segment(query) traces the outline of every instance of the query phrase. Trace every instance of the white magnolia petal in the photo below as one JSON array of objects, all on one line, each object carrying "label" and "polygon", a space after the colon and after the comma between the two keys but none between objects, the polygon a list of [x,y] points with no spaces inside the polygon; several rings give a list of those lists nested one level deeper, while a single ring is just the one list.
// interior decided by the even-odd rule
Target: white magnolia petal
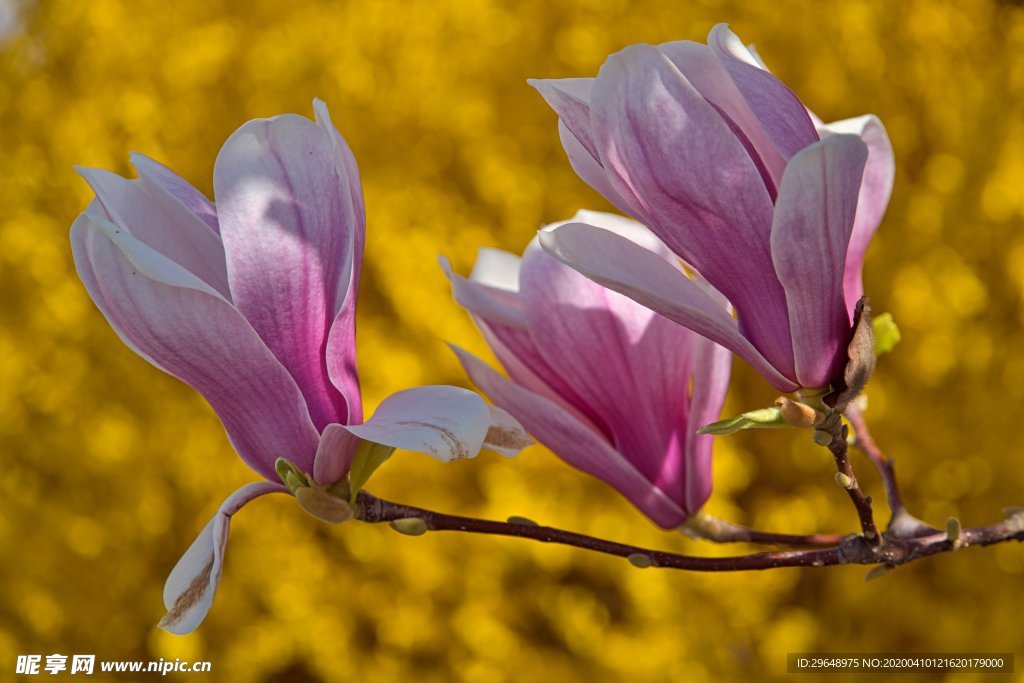
[{"label": "white magnolia petal", "polygon": [[483,446],[506,457],[515,457],[521,450],[533,444],[532,439],[520,423],[507,411],[497,406],[489,406],[491,414],[491,421]]},{"label": "white magnolia petal", "polygon": [[228,497],[172,570],[165,584],[163,596],[165,606],[168,611],[158,624],[160,628],[177,635],[184,635],[196,630],[209,611],[222,574],[224,558],[231,516],[247,503],[257,497],[271,493],[289,493],[285,486],[268,482],[259,482],[243,486]]},{"label": "white magnolia petal", "polygon": [[452,386],[422,386],[398,392],[385,399],[371,418],[364,424],[345,427],[348,431],[362,439],[396,448],[424,453],[444,462],[475,457],[483,445],[491,423],[491,413],[487,404],[475,392]]}]

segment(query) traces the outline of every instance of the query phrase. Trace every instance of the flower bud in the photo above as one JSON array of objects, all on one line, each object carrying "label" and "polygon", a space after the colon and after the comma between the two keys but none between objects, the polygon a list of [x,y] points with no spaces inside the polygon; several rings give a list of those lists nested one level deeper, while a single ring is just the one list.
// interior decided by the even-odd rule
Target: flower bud
[{"label": "flower bud", "polygon": [[795,427],[808,428],[820,425],[825,419],[824,414],[803,403],[794,401],[781,395],[774,403],[779,407],[782,419],[787,423]]},{"label": "flower bud", "polygon": [[412,536],[418,536],[424,534],[428,529],[428,525],[424,519],[416,517],[407,518],[392,520],[390,523],[391,528],[400,533]]},{"label": "flower bud", "polygon": [[653,566],[653,558],[649,555],[645,553],[634,553],[627,556],[627,560],[635,567],[640,568],[647,568]]}]

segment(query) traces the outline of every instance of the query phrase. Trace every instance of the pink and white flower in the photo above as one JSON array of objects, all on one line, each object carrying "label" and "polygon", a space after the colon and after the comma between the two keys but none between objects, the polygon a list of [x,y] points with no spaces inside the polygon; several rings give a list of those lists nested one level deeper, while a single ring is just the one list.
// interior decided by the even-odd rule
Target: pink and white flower
[{"label": "pink and white flower", "polygon": [[[621,295],[592,282],[543,251],[535,239],[521,258],[500,250],[482,249],[469,279],[448,272],[456,300],[469,312],[511,379],[507,379],[467,352],[454,349],[474,383],[497,405],[508,411],[538,440],[566,462],[610,484],[662,528],[674,528],[700,509],[711,493],[711,436],[697,434],[698,428],[718,418],[728,384],[730,355],[726,350]],[[597,225],[660,260],[666,269],[684,276],[675,257],[650,231],[630,220],[605,213],[581,212],[573,220]]]},{"label": "pink and white flower", "polygon": [[355,349],[355,308],[364,240],[365,214],[358,169],[348,145],[332,124],[325,104],[315,100],[316,121],[290,114],[247,122],[228,139],[218,155],[214,171],[215,204],[169,169],[140,154],[131,157],[140,178],[132,181],[98,169],[79,169],[97,196],[72,227],[71,238],[77,270],[92,299],[122,340],[147,361],[198,390],[215,410],[240,458],[268,481],[246,485],[230,496],[171,573],[163,593],[168,612],[160,626],[176,634],[194,631],[210,608],[221,574],[230,517],[247,502],[266,493],[288,493],[274,468],[278,459],[286,459],[320,491],[345,479],[360,441],[423,452],[444,461],[473,456],[492,438],[497,449],[511,456],[529,441],[518,425],[468,390],[447,386],[420,387],[393,394],[364,424]]},{"label": "pink and white flower", "polygon": [[782,391],[824,388],[841,376],[852,331],[854,307],[862,295],[861,270],[865,252],[886,208],[894,176],[892,147],[880,122],[873,115],[822,125],[723,23],[711,29],[707,45],[688,41],[628,47],[608,58],[596,77],[530,81],[558,114],[561,140],[576,173],[621,210],[646,225],[674,252],[728,298],[736,311],[736,320],[709,302],[704,292],[653,254],[606,230],[577,221],[541,236],[543,247],[576,270],[732,350]]}]

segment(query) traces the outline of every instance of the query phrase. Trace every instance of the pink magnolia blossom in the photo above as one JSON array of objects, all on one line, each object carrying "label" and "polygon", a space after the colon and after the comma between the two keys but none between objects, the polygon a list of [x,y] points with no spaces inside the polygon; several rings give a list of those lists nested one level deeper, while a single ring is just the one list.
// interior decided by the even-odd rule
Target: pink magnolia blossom
[{"label": "pink magnolia blossom", "polygon": [[[97,196],[72,227],[71,238],[77,270],[92,299],[122,340],[147,361],[198,390],[218,414],[237,453],[267,482],[248,484],[229,496],[170,574],[163,594],[168,613],[160,626],[179,635],[196,629],[210,608],[222,570],[230,516],[252,499],[270,493],[289,493],[274,468],[279,457],[290,461],[311,487],[296,488],[297,497],[345,480],[360,441],[424,452],[443,461],[474,456],[485,444],[511,456],[529,440],[502,410],[489,408],[476,393],[450,386],[418,387],[385,398],[371,419],[364,423],[355,352],[355,307],[364,240],[365,215],[358,169],[348,145],[332,125],[325,104],[315,100],[316,122],[294,114],[249,121],[229,138],[218,155],[214,171],[216,205],[171,170],[140,154],[131,157],[140,178],[132,181],[98,169],[79,169]],[[492,447],[489,439],[499,440],[504,448]]]},{"label": "pink magnolia blossom", "polygon": [[706,294],[661,259],[615,234],[577,221],[542,236],[543,247],[580,272],[727,347],[750,363],[780,391],[826,387],[843,371],[855,304],[862,295],[861,268],[866,248],[884,213],[893,182],[893,155],[885,130],[874,115],[822,125],[724,24],[712,28],[707,45],[688,41],[628,47],[608,57],[597,77],[530,81],[558,114],[561,140],[576,174],[624,212],[649,226],[666,245],[726,296],[736,310],[736,320],[708,301]]},{"label": "pink magnolia blossom", "polygon": [[[469,311],[510,378],[506,379],[463,349],[455,350],[474,383],[497,405],[507,410],[538,440],[566,462],[610,484],[661,527],[675,527],[700,508],[711,494],[711,436],[698,436],[695,430],[719,417],[729,377],[728,351],[621,295],[592,282],[545,253],[534,240],[521,258],[500,250],[482,249],[469,280],[448,272],[456,300]],[[678,261],[653,234],[635,222],[608,214],[580,212],[575,219],[603,228],[661,260],[667,270],[678,270]]]}]

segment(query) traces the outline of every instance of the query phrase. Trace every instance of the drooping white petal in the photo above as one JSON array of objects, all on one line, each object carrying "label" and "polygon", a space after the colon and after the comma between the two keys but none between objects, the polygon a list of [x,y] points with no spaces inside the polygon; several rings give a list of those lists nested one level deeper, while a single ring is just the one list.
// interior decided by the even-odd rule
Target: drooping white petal
[{"label": "drooping white petal", "polygon": [[231,517],[248,502],[258,497],[271,493],[288,493],[287,486],[261,481],[244,486],[228,497],[172,570],[165,584],[163,598],[167,613],[159,623],[160,628],[177,635],[184,635],[196,630],[209,611],[221,577]]}]

